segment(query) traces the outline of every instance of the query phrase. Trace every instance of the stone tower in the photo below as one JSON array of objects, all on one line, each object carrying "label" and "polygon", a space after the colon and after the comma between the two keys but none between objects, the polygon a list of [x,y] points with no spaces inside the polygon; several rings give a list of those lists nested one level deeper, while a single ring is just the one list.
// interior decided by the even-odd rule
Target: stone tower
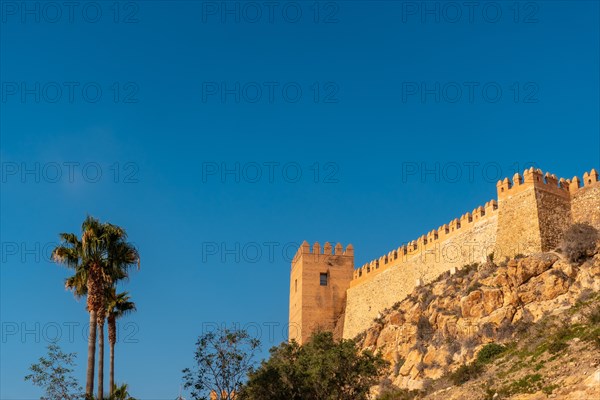
[{"label": "stone tower", "polygon": [[[348,245],[344,252],[342,245],[338,243],[334,250],[327,241],[321,250],[320,244],[316,242],[311,249],[306,241],[301,245],[292,262],[290,286],[289,321],[289,340],[295,339],[300,344],[305,343],[315,330],[333,331],[337,321],[343,313],[346,300],[346,291],[349,287],[354,274],[354,255],[352,245]],[[335,334],[341,338],[341,331]]]},{"label": "stone tower", "polygon": [[525,254],[554,250],[559,244],[563,234],[571,222],[571,197],[568,182],[548,173],[544,175],[540,169],[531,168],[524,171],[523,175],[515,174],[512,181],[507,178],[497,184],[499,211],[497,234],[497,251],[503,256],[513,256],[520,253]]}]

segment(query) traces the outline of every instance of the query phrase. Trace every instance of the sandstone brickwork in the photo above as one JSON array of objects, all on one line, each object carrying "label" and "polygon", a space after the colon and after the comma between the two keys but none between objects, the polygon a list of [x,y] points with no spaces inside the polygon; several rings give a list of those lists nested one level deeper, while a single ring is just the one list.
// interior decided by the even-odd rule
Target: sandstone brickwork
[{"label": "sandstone brickwork", "polygon": [[[352,245],[347,246],[345,252],[339,243],[333,248],[329,243],[325,243],[322,250],[318,242],[311,247],[308,243],[304,242],[293,259],[290,284],[289,325],[289,338],[303,344],[313,331],[318,330],[334,331],[336,323],[345,308],[346,298],[346,291],[349,286],[353,276],[354,266],[354,257]],[[324,279],[320,276],[324,274]]]},{"label": "sandstone brickwork", "polygon": [[[468,222],[468,218],[463,219],[462,225],[450,224],[455,227],[445,238],[425,243],[423,241],[407,256],[385,263],[385,258],[370,263],[358,269],[348,291],[343,333],[343,338],[352,338],[372,323],[383,310],[390,307],[414,290],[415,286],[430,282],[444,272],[475,262],[485,261],[487,255],[494,251],[497,223],[497,210],[493,201],[487,205],[487,212],[476,221]],[[403,253],[405,245],[395,251]],[[407,246],[412,248],[416,244],[412,243]],[[437,230],[444,232],[445,227]],[[386,258],[393,258],[393,253]],[[377,262],[381,264],[378,269]],[[362,271],[362,276],[357,275]]]},{"label": "sandstone brickwork", "polygon": [[[466,265],[484,261],[492,254],[496,261],[519,254],[524,255],[553,250],[559,246],[563,234],[570,224],[577,222],[588,222],[600,230],[600,184],[597,171],[585,172],[582,187],[577,176],[571,180],[559,179],[554,175],[531,168],[521,174],[515,174],[511,181],[507,178],[497,183],[497,201],[493,200],[427,233],[416,240],[401,246],[354,270],[354,257],[352,245],[344,251],[339,243],[332,253],[331,245],[326,244],[322,253],[318,242],[311,248],[305,241],[292,262],[290,289],[290,338],[304,342],[315,329],[331,330],[345,338],[352,338],[367,328],[382,312],[407,296],[415,287],[432,281],[447,270],[453,272]],[[328,286],[321,286],[319,279],[321,273],[328,273]]]},{"label": "sandstone brickwork", "polygon": [[[588,223],[596,228],[600,230],[600,185],[598,185],[598,173],[593,171],[589,174],[584,174],[584,178],[583,180],[584,186],[580,188],[574,189],[572,194],[571,209],[572,217],[574,222],[581,222]],[[571,182],[580,182],[575,176]]]}]

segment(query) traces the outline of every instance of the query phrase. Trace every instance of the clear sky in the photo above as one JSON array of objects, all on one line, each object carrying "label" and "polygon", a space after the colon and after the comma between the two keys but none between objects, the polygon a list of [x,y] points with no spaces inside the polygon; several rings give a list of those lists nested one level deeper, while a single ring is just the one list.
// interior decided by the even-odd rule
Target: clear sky
[{"label": "clear sky", "polygon": [[84,385],[87,317],[84,300],[77,302],[62,286],[68,271],[47,260],[59,232],[78,232],[87,213],[124,227],[141,252],[141,270],[121,287],[130,291],[139,311],[121,322],[116,353],[116,378],[129,384],[137,399],[173,399],[178,394],[182,369],[192,364],[195,338],[215,324],[238,324],[262,335],[263,351],[285,339],[290,259],[301,240],[353,243],[358,266],[494,198],[496,180],[532,165],[566,178],[600,166],[599,113],[599,9],[597,1],[481,2],[471,8],[460,3],[381,1],[228,2],[224,13],[222,2],[169,1],[49,3],[1,1],[0,5],[1,141],[1,319],[2,323],[0,399],[38,399],[41,393],[22,378],[54,338],[65,350],[78,352],[77,376]]}]

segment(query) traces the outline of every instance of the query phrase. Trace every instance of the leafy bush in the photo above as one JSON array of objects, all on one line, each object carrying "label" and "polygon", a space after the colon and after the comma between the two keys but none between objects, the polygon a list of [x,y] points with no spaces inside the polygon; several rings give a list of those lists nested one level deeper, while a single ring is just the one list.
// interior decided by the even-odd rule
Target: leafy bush
[{"label": "leafy bush", "polygon": [[510,396],[521,393],[534,393],[541,390],[543,384],[543,380],[540,374],[534,374],[532,375],[527,375],[499,391],[502,395]]},{"label": "leafy bush", "polygon": [[596,247],[599,236],[598,231],[591,225],[584,223],[578,223],[570,226],[565,233],[562,244],[562,249],[567,258],[572,262],[577,262],[585,259],[592,254]]},{"label": "leafy bush", "polygon": [[473,379],[477,377],[481,374],[483,370],[483,366],[479,363],[476,362],[468,365],[463,365],[449,375],[449,378],[454,385],[461,385],[468,381]]},{"label": "leafy bush", "polygon": [[476,361],[470,364],[463,365],[454,372],[449,374],[448,378],[455,385],[460,385],[477,377],[483,372],[484,365],[491,362],[508,349],[504,346],[493,343],[491,343],[486,345],[478,352]]},{"label": "leafy bush", "polygon": [[477,362],[484,364],[489,363],[495,359],[500,355],[506,351],[506,347],[495,343],[489,343],[484,346],[477,354]]},{"label": "leafy bush", "polygon": [[420,392],[415,390],[410,391],[407,389],[392,389],[381,394],[378,398],[378,400],[412,400],[418,398]]},{"label": "leafy bush", "polygon": [[568,347],[568,344],[559,340],[555,340],[548,345],[548,350],[551,354],[555,354],[560,352],[564,350]]},{"label": "leafy bush", "polygon": [[187,368],[183,370],[184,389],[191,389],[191,398],[198,400],[204,399],[213,391],[220,394],[224,389],[229,394],[239,392],[243,385],[245,375],[254,370],[254,357],[259,348],[260,341],[252,337],[246,330],[219,328],[219,329],[205,333],[198,337],[194,355],[195,365],[191,368]]},{"label": "leafy bush", "polygon": [[353,340],[335,340],[331,332],[316,332],[308,342],[300,346],[295,342],[285,342],[271,349],[269,359],[262,362],[260,366],[248,374],[248,380],[239,395],[239,400],[277,399],[296,400],[317,399],[364,400],[368,398],[370,388],[378,383],[388,370],[389,363],[380,356],[360,349]]},{"label": "leafy bush", "polygon": [[46,397],[42,397],[42,399],[59,399],[70,400],[81,399],[83,395],[83,391],[73,374],[75,366],[76,353],[63,353],[60,347],[56,344],[52,344],[47,347],[48,351],[48,356],[39,358],[39,363],[31,365],[28,369],[32,372],[25,377],[25,381],[30,381],[36,386],[42,388],[45,392]]}]

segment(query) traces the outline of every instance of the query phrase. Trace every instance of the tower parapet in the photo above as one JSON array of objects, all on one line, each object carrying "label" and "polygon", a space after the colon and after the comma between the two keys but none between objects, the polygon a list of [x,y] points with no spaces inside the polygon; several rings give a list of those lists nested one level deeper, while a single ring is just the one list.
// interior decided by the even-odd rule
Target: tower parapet
[{"label": "tower parapet", "polygon": [[588,223],[600,231],[600,185],[598,173],[594,168],[589,172],[584,172],[582,182],[575,176],[569,183],[569,190],[571,194],[571,211],[573,222]]},{"label": "tower parapet", "polygon": [[568,181],[562,178],[560,180],[553,174],[548,173],[544,174],[542,170],[531,168],[525,170],[522,175],[518,173],[514,173],[512,180],[505,178],[497,182],[497,192],[499,201],[518,194],[533,188],[550,192],[560,196],[569,197],[569,188]]},{"label": "tower parapet", "polygon": [[[312,247],[305,240],[294,257],[292,263],[290,283],[289,324],[289,340],[295,340],[301,344],[305,342],[315,330],[319,329],[333,331],[340,316],[343,312],[346,300],[346,291],[350,284],[354,269],[354,254],[352,245],[348,245],[345,250],[339,242],[333,247],[329,242],[325,242],[322,248],[319,242],[315,242]],[[337,336],[341,337],[341,330]]]}]

